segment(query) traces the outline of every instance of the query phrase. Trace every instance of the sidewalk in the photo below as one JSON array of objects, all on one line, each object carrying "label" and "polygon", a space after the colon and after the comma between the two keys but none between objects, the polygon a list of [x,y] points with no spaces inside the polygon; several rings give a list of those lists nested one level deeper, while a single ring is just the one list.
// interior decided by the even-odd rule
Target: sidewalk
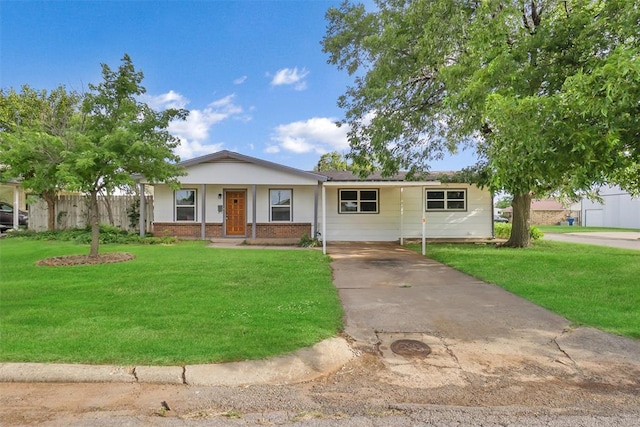
[{"label": "sidewalk", "polygon": [[589,244],[594,245],[640,250],[640,232],[578,232],[574,233],[545,233],[544,240],[559,241],[572,243]]}]

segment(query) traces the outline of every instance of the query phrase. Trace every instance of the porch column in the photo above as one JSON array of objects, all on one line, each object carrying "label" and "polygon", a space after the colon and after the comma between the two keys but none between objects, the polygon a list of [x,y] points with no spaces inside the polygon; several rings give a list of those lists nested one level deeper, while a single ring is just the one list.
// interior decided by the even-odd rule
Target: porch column
[{"label": "porch column", "polygon": [[327,254],[327,247],[326,249],[327,243],[326,210],[326,187],[322,184],[322,240],[323,254]]},{"label": "porch column", "polygon": [[201,190],[202,198],[201,196],[202,203],[201,201],[202,206],[201,213],[201,238],[202,240],[206,240],[206,184],[201,184]]},{"label": "porch column", "polygon": [[252,239],[255,240],[257,235],[257,210],[256,212],[257,206],[257,197],[256,193],[257,189],[257,185],[253,183],[252,188]]},{"label": "porch column", "polygon": [[138,183],[139,189],[139,233],[140,237],[144,237],[146,233],[146,206],[145,187],[144,183]]},{"label": "porch column", "polygon": [[17,184],[13,186],[13,200],[14,198],[13,207],[13,228],[16,230],[20,229],[19,228],[19,212],[20,206],[19,187]]}]

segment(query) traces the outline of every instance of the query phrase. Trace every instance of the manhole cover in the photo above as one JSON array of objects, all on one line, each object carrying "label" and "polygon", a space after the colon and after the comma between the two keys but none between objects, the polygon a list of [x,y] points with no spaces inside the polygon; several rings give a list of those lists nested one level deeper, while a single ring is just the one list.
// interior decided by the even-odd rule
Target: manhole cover
[{"label": "manhole cover", "polygon": [[424,343],[416,340],[406,339],[401,339],[393,342],[390,347],[393,353],[404,356],[417,357],[424,357],[428,356],[431,352],[430,347]]}]

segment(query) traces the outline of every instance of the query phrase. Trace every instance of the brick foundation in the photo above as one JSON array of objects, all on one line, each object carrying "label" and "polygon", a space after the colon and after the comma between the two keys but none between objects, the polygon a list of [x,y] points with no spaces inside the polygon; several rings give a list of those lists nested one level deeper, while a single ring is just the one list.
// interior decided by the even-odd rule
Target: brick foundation
[{"label": "brick foundation", "polygon": [[[256,238],[283,239],[300,238],[304,235],[311,236],[311,223],[256,223]],[[201,223],[183,223],[161,222],[155,222],[152,229],[154,234],[160,236],[173,236],[181,238],[201,238]],[[207,223],[205,226],[205,234],[207,238],[217,238],[224,237],[222,224],[218,223]],[[246,238],[252,238],[252,224],[248,223],[246,229],[247,231]]]}]

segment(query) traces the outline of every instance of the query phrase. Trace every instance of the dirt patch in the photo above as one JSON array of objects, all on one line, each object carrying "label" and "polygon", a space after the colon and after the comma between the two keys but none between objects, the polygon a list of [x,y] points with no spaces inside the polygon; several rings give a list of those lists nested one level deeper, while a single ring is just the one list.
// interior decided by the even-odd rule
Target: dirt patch
[{"label": "dirt patch", "polygon": [[132,260],[136,257],[129,253],[108,253],[104,254],[100,254],[96,257],[91,257],[87,255],[72,255],[53,257],[41,260],[36,263],[39,266],[66,266],[87,265],[91,265],[113,263],[124,262]]}]

